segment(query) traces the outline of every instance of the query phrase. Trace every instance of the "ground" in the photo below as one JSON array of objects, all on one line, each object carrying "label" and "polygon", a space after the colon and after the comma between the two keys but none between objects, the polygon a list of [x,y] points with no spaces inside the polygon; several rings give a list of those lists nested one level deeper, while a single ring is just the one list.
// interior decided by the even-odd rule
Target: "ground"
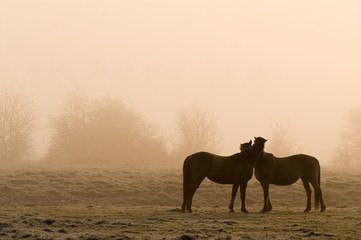
[{"label": "ground", "polygon": [[0,174],[0,239],[85,239],[89,240],[104,239],[311,239],[359,239],[361,235],[361,201],[359,201],[359,191],[361,183],[361,175],[357,173],[349,173],[323,168],[321,179],[327,211],[323,213],[313,210],[309,213],[302,213],[306,203],[306,198],[301,182],[285,187],[271,186],[271,198],[274,208],[272,212],[265,214],[258,213],[262,206],[262,192],[258,182],[252,179],[247,190],[247,207],[251,214],[241,214],[238,196],[235,207],[236,213],[229,213],[227,208],[230,198],[231,186],[216,184],[206,180],[196,193],[194,200],[194,213],[185,214],[180,212],[180,206],[182,202],[182,173],[180,168],[129,169],[104,167],[53,167],[25,166],[21,167],[3,167]]}]

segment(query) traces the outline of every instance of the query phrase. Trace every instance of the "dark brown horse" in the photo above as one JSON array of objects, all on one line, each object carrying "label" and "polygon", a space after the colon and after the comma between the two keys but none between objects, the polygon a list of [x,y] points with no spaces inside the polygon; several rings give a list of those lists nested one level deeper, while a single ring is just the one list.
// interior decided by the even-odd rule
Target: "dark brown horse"
[{"label": "dark brown horse", "polygon": [[254,145],[242,152],[226,157],[204,152],[199,152],[189,156],[185,160],[183,166],[183,197],[182,212],[192,212],[192,200],[195,192],[206,177],[212,181],[221,184],[239,184],[241,190],[242,212],[248,213],[245,206],[245,196],[247,184],[252,177],[253,173],[253,169],[261,153],[263,153],[264,147],[264,142],[260,139]]},{"label": "dark brown horse", "polygon": [[[238,187],[240,187],[240,184],[236,183],[237,184],[233,184],[231,197],[231,201],[229,206],[230,212],[234,212],[234,201],[236,197],[237,193]],[[240,148],[241,152],[242,152],[248,148],[252,146],[252,140],[251,140],[248,142],[240,144]],[[241,193],[241,188],[240,191]]]},{"label": "dark brown horse", "polygon": [[[263,152],[255,165],[255,174],[256,178],[261,184],[264,194],[264,206],[260,213],[271,212],[272,207],[269,196],[269,184],[282,185],[291,185],[301,178],[307,195],[307,204],[304,212],[309,212],[311,209],[311,193],[310,182],[313,187],[315,192],[315,209],[317,209],[321,203],[321,212],[325,211],[326,207],[323,201],[322,192],[320,185],[320,165],[318,160],[311,156],[303,154],[292,155],[292,156],[281,158],[276,157],[270,153]],[[257,137],[254,144],[257,144]]]}]

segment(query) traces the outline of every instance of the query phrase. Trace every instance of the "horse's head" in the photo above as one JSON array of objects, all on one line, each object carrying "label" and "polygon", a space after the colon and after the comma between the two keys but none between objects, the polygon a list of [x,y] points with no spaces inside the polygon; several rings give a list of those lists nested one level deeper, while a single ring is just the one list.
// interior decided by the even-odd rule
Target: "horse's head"
[{"label": "horse's head", "polygon": [[[241,155],[242,156],[247,159],[251,161],[253,166],[254,167],[257,163],[260,157],[262,156],[265,144],[265,143],[267,140],[261,137],[255,137],[255,140],[252,146],[252,141],[249,142],[244,145],[244,146],[251,145],[250,147],[247,147],[244,149],[241,148]],[[241,144],[241,147],[242,147],[243,144]]]},{"label": "horse's head", "polygon": [[255,138],[254,143],[254,145],[263,145],[264,147],[264,145],[267,140],[262,137],[253,137]]},{"label": "horse's head", "polygon": [[248,148],[252,146],[252,140],[248,141],[250,142],[242,143],[240,145],[240,151],[242,152]]},{"label": "horse's head", "polygon": [[254,144],[253,143],[252,148],[253,146],[256,152],[256,155],[255,164],[258,162],[260,157],[262,158],[264,150],[265,144],[265,143],[267,140],[261,137],[255,137]]}]

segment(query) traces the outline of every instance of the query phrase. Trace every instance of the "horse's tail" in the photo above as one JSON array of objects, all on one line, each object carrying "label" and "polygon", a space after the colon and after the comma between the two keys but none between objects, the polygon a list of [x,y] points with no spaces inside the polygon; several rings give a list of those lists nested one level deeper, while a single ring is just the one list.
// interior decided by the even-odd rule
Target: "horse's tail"
[{"label": "horse's tail", "polygon": [[[321,202],[320,197],[321,197],[320,194],[320,190],[315,190],[315,207],[316,211],[318,209],[320,205],[320,200]],[[317,176],[318,174],[317,179],[317,181],[319,189],[321,188],[320,183],[321,176],[320,176],[321,174],[319,161],[316,158],[317,164]]]},{"label": "horse's tail", "polygon": [[185,211],[186,209],[187,200],[190,189],[191,179],[191,175],[190,166],[191,156],[189,156],[184,160],[183,167],[183,201],[182,210]]}]

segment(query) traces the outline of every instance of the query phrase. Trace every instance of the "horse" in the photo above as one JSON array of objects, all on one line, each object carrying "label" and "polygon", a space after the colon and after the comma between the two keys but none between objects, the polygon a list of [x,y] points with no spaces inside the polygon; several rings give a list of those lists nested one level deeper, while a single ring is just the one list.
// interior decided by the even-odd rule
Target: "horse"
[{"label": "horse", "polygon": [[[307,197],[307,204],[304,212],[309,212],[311,209],[311,195],[312,191],[310,187],[310,182],[315,192],[315,209],[317,210],[321,203],[321,212],[325,211],[326,207],[323,201],[322,192],[320,185],[320,165],[318,160],[314,157],[304,154],[299,154],[281,158],[277,157],[270,153],[263,152],[255,165],[255,174],[256,178],[260,183],[263,189],[264,197],[264,204],[263,209],[259,212],[263,213],[272,211],[272,207],[269,196],[269,184],[280,185],[286,186],[294,183],[301,178]],[[257,138],[254,144],[257,144]]]},{"label": "horse", "polygon": [[248,212],[245,206],[245,196],[247,184],[253,175],[253,169],[257,161],[264,149],[264,142],[258,139],[257,144],[253,145],[244,151],[230,156],[221,156],[206,152],[198,152],[189,156],[184,160],[183,167],[183,197],[182,212],[192,212],[192,200],[195,193],[201,183],[206,177],[215,183],[224,184],[240,184],[242,206],[241,211],[248,214]]},{"label": "horse", "polygon": [[[230,204],[228,208],[229,208],[230,212],[234,212],[234,201],[236,197],[237,193],[238,187],[240,187],[240,184],[236,183],[237,184],[233,184],[232,189],[231,200]],[[242,152],[248,148],[252,146],[252,140],[248,141],[250,142],[242,143],[240,145],[240,151]],[[241,192],[241,189],[240,190]]]}]

